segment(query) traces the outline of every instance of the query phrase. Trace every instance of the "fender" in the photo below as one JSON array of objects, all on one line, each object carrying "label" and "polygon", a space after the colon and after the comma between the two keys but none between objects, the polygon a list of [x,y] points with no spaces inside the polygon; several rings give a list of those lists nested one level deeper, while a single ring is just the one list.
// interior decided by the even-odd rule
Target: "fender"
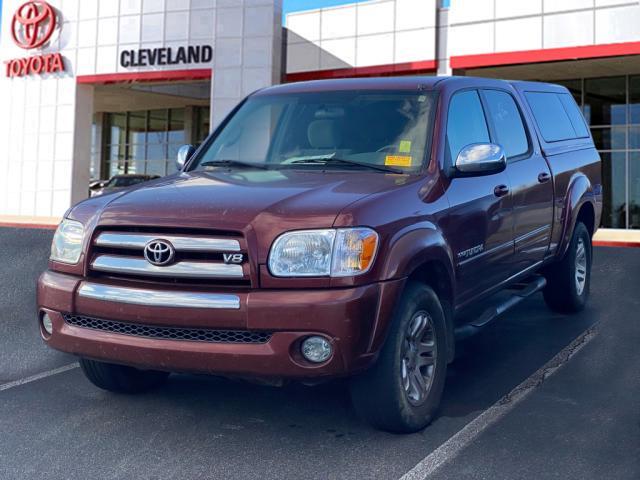
[{"label": "fender", "polygon": [[442,233],[434,223],[428,221],[424,221],[404,228],[397,232],[389,241],[388,251],[382,272],[382,279],[387,280],[408,277],[421,266],[430,261],[440,261],[445,267],[451,281],[451,291],[454,292],[454,265],[453,254]]},{"label": "fender", "polygon": [[[388,254],[385,259],[382,271],[382,279],[389,280],[408,278],[420,268],[430,262],[436,261],[446,270],[448,281],[447,287],[451,293],[450,305],[444,305],[447,324],[448,346],[451,360],[453,358],[454,340],[453,333],[454,329],[452,316],[455,292],[455,273],[452,253],[441,232],[434,223],[426,221],[411,225],[397,232],[389,241]],[[390,321],[394,315],[387,315],[382,322],[377,322],[373,329],[369,350],[374,352],[379,350],[385,341]]]},{"label": "fender", "polygon": [[594,212],[597,211],[593,195],[593,187],[587,176],[580,172],[576,172],[571,178],[564,202],[564,209],[562,215],[562,223],[563,223],[561,240],[557,250],[557,257],[562,258],[565,254],[568,248],[576,223],[578,214],[582,206],[588,202],[593,206]]}]

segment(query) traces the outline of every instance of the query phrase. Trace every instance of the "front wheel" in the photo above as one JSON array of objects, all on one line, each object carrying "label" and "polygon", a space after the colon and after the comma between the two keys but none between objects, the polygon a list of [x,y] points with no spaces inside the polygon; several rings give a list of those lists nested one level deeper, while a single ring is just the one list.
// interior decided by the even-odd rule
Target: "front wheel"
[{"label": "front wheel", "polygon": [[101,362],[82,358],[79,362],[82,370],[89,381],[99,388],[109,391],[120,393],[140,393],[148,391],[161,385],[165,382],[169,374],[166,372],[141,370],[131,367]]},{"label": "front wheel", "polygon": [[430,287],[416,283],[410,283],[405,290],[391,325],[387,340],[375,365],[364,373],[351,380],[351,397],[357,412],[375,427],[392,432],[407,433],[419,431],[430,423],[439,405],[444,386],[447,364],[445,315],[437,295]]},{"label": "front wheel", "polygon": [[574,313],[583,309],[589,296],[590,286],[590,278],[592,259],[592,246],[589,231],[582,222],[576,224],[568,250],[562,260],[548,269],[545,275],[548,284],[542,293],[547,304],[552,310],[562,313]]}]

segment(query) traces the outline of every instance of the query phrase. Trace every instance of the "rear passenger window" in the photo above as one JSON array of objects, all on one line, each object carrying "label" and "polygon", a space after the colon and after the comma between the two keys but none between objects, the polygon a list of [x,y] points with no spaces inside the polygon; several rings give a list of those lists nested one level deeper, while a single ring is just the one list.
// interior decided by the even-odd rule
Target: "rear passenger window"
[{"label": "rear passenger window", "polygon": [[537,124],[545,141],[552,142],[573,139],[577,137],[576,133],[559,95],[555,93],[535,92],[526,92],[525,95],[534,115]]},{"label": "rear passenger window", "polygon": [[506,92],[494,90],[485,90],[484,93],[488,108],[490,117],[495,128],[496,140],[504,149],[507,158],[512,158],[527,153],[529,149],[529,143],[525,128],[518,108],[512,96]]},{"label": "rear passenger window", "polygon": [[578,106],[573,98],[570,94],[557,94],[561,101],[570,120],[576,134],[577,138],[584,138],[589,136],[589,132],[586,125],[585,120]]},{"label": "rear passenger window", "polygon": [[486,143],[490,142],[489,132],[487,126],[481,102],[477,91],[473,90],[455,94],[452,98],[449,107],[447,126],[447,141],[452,162],[454,163],[459,153],[465,146],[476,143]]}]

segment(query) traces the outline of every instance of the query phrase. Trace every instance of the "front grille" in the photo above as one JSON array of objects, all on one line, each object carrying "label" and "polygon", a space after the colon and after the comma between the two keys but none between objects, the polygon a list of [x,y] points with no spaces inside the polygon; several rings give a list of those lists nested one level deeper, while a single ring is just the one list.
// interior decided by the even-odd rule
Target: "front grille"
[{"label": "front grille", "polygon": [[221,330],[190,328],[155,326],[92,318],[84,316],[65,314],[64,319],[67,324],[78,327],[125,335],[155,339],[179,340],[218,343],[253,344],[265,344],[271,339],[272,333],[263,331]]},{"label": "front grille", "polygon": [[[190,231],[182,234],[180,230],[174,232],[166,229],[148,229],[144,231],[137,229],[122,230],[106,227],[95,232],[91,247],[89,268],[91,276],[121,278],[133,281],[146,281],[177,284],[182,283],[195,283],[219,286],[238,287],[250,287],[249,264],[245,239],[240,233],[224,232],[211,233],[202,231]],[[168,245],[169,249],[173,251],[169,260],[160,266],[151,263],[145,257],[145,245],[158,240]]]}]

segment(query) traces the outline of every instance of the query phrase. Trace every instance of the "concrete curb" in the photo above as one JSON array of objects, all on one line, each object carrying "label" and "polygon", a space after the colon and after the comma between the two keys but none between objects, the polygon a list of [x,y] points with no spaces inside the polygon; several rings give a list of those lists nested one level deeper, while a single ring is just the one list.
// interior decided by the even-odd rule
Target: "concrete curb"
[{"label": "concrete curb", "polygon": [[13,228],[47,229],[56,229],[61,219],[57,217],[38,217],[16,216],[0,216],[0,227]]},{"label": "concrete curb", "polygon": [[597,230],[593,238],[593,245],[601,247],[640,247],[640,230],[607,229]]}]

